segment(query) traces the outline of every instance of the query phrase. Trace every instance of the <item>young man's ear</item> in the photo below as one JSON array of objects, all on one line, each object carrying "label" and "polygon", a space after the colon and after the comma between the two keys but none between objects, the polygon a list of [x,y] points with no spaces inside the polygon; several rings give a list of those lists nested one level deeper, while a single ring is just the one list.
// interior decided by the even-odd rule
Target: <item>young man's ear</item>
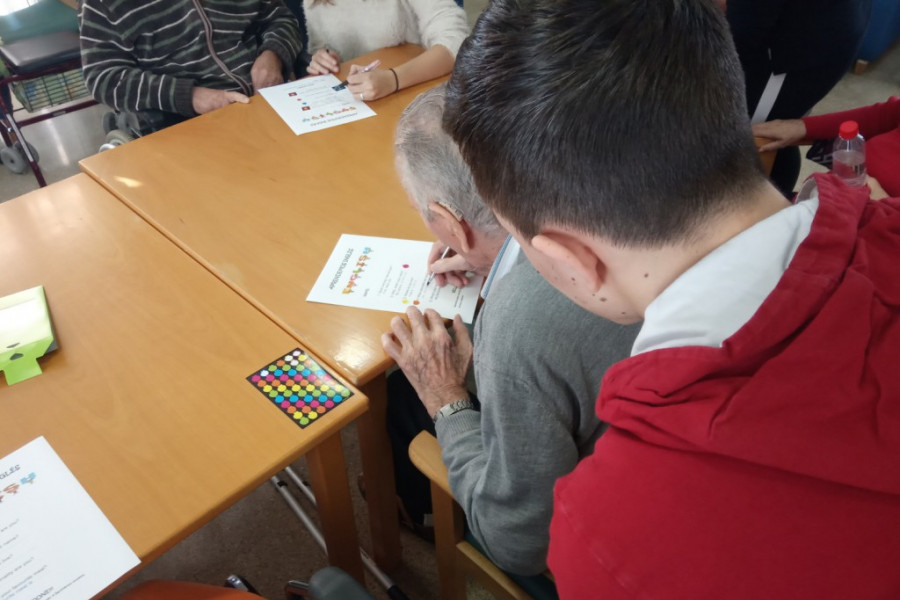
[{"label": "young man's ear", "polygon": [[433,218],[440,221],[439,229],[445,231],[454,241],[454,246],[464,252],[470,251],[472,244],[472,234],[471,227],[462,219],[442,205],[436,202],[430,202],[428,208]]},{"label": "young man's ear", "polygon": [[546,230],[531,239],[531,245],[536,251],[547,257],[548,261],[552,263],[558,277],[570,280],[586,291],[592,293],[600,289],[606,277],[606,266],[589,240],[579,235],[564,231],[554,230]]}]

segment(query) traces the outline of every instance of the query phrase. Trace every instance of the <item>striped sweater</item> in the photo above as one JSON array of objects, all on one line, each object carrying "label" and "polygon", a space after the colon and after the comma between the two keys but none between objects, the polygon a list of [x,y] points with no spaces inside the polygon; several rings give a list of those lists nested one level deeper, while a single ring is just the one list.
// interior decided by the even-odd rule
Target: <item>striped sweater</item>
[{"label": "striped sweater", "polygon": [[195,86],[238,91],[252,95],[251,68],[258,55],[265,50],[273,51],[280,59],[286,78],[292,73],[292,66],[301,49],[298,25],[293,15],[280,0],[83,0],[79,16],[81,32],[82,61],[86,85],[95,99],[120,111],[156,109],[193,117],[192,93]]}]

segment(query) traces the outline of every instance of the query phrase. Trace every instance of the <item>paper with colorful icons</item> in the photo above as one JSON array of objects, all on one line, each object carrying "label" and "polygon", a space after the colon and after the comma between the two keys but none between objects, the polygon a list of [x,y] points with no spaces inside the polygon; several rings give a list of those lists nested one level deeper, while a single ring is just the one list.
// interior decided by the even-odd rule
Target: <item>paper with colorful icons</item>
[{"label": "paper with colorful icons", "polygon": [[341,82],[333,75],[321,75],[301,79],[272,87],[262,88],[259,92],[296,135],[303,134],[367,118],[376,114],[368,105],[356,99],[348,89],[337,91],[331,88]]},{"label": "paper with colorful icons", "polygon": [[313,423],[351,397],[354,393],[343,385],[304,351],[300,349],[296,349],[279,357],[252,374],[247,378],[260,392],[276,405],[298,425],[303,428]]},{"label": "paper with colorful icons", "polygon": [[427,263],[432,244],[428,242],[343,234],[308,296],[307,301],[402,313],[411,305],[422,309],[431,308],[447,319],[459,314],[466,323],[472,323],[483,278],[475,275],[466,287],[427,285],[428,276]]},{"label": "paper with colorful icons", "polygon": [[9,386],[42,373],[37,359],[55,348],[55,341],[43,286],[38,286],[0,298],[0,369],[4,374]]},{"label": "paper with colorful icons", "polygon": [[45,438],[38,437],[0,460],[0,596],[4,600],[84,600],[95,596],[140,563],[139,559]]}]

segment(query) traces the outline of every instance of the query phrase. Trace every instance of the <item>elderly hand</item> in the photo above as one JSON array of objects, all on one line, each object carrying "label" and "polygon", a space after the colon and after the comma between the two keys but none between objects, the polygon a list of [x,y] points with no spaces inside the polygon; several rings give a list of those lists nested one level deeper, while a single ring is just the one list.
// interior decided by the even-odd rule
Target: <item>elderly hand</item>
[{"label": "elderly hand", "polygon": [[251,78],[254,89],[258,90],[275,85],[284,83],[281,61],[275,53],[270,50],[264,50],[257,58],[251,68]]},{"label": "elderly hand", "polygon": [[198,114],[203,114],[235,102],[244,103],[248,103],[250,98],[239,92],[213,89],[202,87],[194,87],[192,94],[192,103],[194,111]]},{"label": "elderly hand", "polygon": [[460,316],[455,317],[452,325],[455,335],[455,341],[451,336],[438,313],[432,309],[426,309],[424,316],[417,308],[410,307],[407,311],[409,325],[400,317],[394,317],[391,322],[392,333],[383,333],[382,344],[386,352],[401,368],[420,398],[429,414],[433,417],[442,406],[469,397],[465,386],[465,377],[471,361],[473,352],[472,343]]},{"label": "elderly hand", "polygon": [[340,57],[335,51],[324,48],[315,52],[311,59],[310,63],[307,67],[307,72],[312,75],[319,75],[338,72],[340,67]]},{"label": "elderly hand", "polygon": [[391,94],[395,91],[396,85],[393,73],[389,70],[383,69],[377,69],[366,72],[363,67],[353,64],[350,69],[347,79],[349,84],[348,88],[354,96],[363,101],[369,101],[376,100]]},{"label": "elderly hand", "polygon": [[796,145],[805,138],[807,133],[805,123],[799,119],[791,120],[775,120],[752,125],[753,136],[771,139],[772,141],[760,147],[758,151],[763,152],[784,148],[790,146]]},{"label": "elderly hand", "polygon": [[428,271],[435,274],[433,283],[440,287],[450,284],[457,287],[465,287],[470,282],[466,274],[476,269],[461,255],[457,254],[451,250],[445,258],[440,258],[446,246],[442,242],[435,241],[428,256]]}]

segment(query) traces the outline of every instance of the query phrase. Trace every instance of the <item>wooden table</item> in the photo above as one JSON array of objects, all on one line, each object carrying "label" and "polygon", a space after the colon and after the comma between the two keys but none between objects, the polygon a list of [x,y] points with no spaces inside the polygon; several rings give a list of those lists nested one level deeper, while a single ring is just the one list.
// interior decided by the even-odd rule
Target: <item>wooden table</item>
[{"label": "wooden table", "polygon": [[[313,351],[369,396],[373,406],[358,423],[367,490],[375,560],[385,569],[400,563],[399,540],[390,448],[384,428],[385,370],[393,364],[381,348],[380,335],[389,329],[390,313],[305,302],[305,298],[342,233],[427,240],[432,238],[407,200],[393,168],[393,132],[401,112],[416,95],[437,83],[432,81],[370,103],[378,116],[296,137],[264,99],[256,95],[249,105],[234,104],[82,161],[81,168]],[[365,65],[377,56],[385,67],[397,66],[422,51],[416,46],[383,49],[354,61]]]},{"label": "wooden table", "polygon": [[38,285],[44,286],[60,349],[39,360],[44,374],[9,387],[0,379],[0,455],[5,455],[43,434],[145,565],[303,454],[308,456],[314,488],[323,500],[319,509],[331,561],[363,577],[339,431],[367,410],[368,400],[359,392],[303,430],[244,379],[271,360],[297,347],[296,341],[83,173],[0,205],[0,296]]}]

